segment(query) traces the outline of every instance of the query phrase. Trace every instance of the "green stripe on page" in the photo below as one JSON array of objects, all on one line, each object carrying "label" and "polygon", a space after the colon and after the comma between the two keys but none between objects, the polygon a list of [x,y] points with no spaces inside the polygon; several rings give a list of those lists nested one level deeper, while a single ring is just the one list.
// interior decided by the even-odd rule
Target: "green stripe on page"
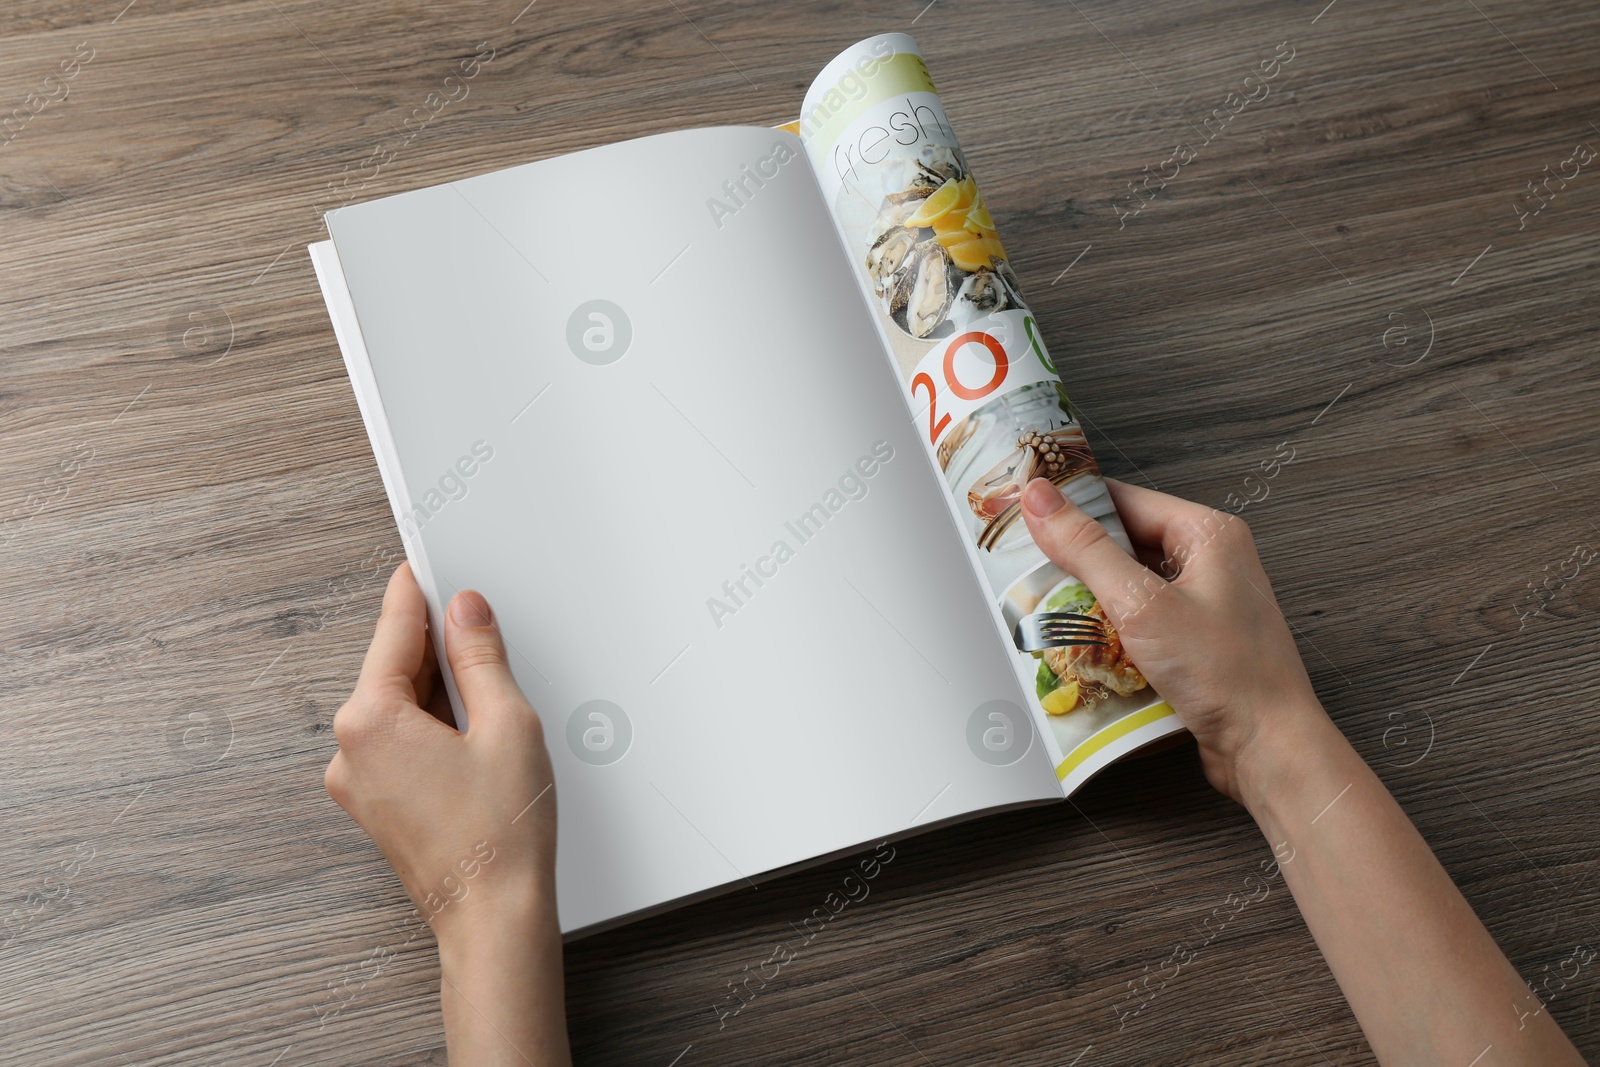
[{"label": "green stripe on page", "polygon": [[1056,768],[1058,780],[1065,780],[1070,774],[1091,757],[1115,741],[1143,727],[1175,713],[1167,702],[1160,702],[1132,714],[1105,727],[1077,746]]}]

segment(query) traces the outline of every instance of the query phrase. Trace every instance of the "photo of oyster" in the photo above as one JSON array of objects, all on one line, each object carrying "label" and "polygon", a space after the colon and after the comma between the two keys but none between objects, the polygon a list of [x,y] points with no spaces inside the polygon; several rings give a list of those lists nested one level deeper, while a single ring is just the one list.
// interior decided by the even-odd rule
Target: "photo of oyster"
[{"label": "photo of oyster", "polygon": [[914,337],[927,338],[945,321],[960,280],[945,249],[933,241],[927,241],[915,247],[895,278],[894,285],[888,296],[888,310],[895,323]]},{"label": "photo of oyster", "polygon": [[918,246],[915,232],[903,226],[896,225],[888,229],[876,239],[869,250],[866,262],[869,276],[873,281],[875,292],[882,297]]},{"label": "photo of oyster", "polygon": [[965,277],[956,299],[962,301],[978,314],[992,314],[1014,306],[1021,306],[1021,300],[1017,293],[1017,286],[1009,264],[1000,261],[993,269],[982,268]]},{"label": "photo of oyster", "polygon": [[927,197],[948,181],[964,179],[967,175],[964,162],[951,151],[940,152],[935,158],[933,146],[928,146],[929,158],[916,160],[911,180],[906,189],[888,194],[886,200],[897,204]]},{"label": "photo of oyster", "polygon": [[941,157],[915,160],[907,187],[886,194],[870,237],[864,263],[875,294],[883,301],[883,309],[900,329],[916,339],[934,339],[953,333],[955,323],[1024,305],[991,216],[974,181],[957,155],[948,152]]}]

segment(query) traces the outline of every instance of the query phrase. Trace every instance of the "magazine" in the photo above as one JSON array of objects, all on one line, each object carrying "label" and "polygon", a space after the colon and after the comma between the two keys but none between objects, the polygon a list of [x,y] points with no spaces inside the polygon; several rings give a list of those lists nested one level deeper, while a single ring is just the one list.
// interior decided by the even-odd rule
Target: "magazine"
[{"label": "magazine", "polygon": [[[978,814],[1065,798],[1111,762],[1183,729],[1130,660],[1091,591],[1042,557],[1019,515],[1021,488],[1044,476],[1130,548],[1065,387],[1025,299],[995,223],[911,37],[888,33],[856,44],[825,67],[787,127],[698,129],[623,142],[335,210],[326,216],[331,239],[309,249],[403,542],[435,620],[457,590],[477,588],[495,605],[516,677],[544,720],[559,793],[558,905],[566,934],[586,933],[861,848]],[[1044,615],[1086,618],[1098,641],[1070,644]],[[458,725],[471,726],[446,668]]]}]

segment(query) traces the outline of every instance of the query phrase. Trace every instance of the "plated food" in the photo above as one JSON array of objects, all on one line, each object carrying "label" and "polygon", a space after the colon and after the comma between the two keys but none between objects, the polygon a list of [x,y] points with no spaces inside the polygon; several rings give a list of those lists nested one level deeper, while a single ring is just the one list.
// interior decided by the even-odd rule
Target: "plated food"
[{"label": "plated food", "polygon": [[1035,680],[1037,694],[1046,713],[1062,716],[1080,706],[1091,707],[1110,696],[1129,696],[1148,687],[1149,683],[1127,656],[1119,636],[1091,591],[1079,581],[1068,578],[1041,599],[1035,610],[1076,612],[1099,620],[1107,640],[1103,645],[1056,647],[1037,653],[1039,664]]}]

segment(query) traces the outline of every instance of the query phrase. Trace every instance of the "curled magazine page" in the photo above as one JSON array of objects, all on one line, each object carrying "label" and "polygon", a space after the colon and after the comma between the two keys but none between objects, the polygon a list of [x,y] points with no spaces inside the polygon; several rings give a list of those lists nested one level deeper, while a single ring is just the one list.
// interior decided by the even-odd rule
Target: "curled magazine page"
[{"label": "curled magazine page", "polygon": [[[997,229],[912,37],[894,32],[860,42],[831,61],[808,90],[797,128],[902,386],[919,435],[943,479],[965,533],[966,546],[993,605],[1064,792],[1070,793],[1116,758],[1183,727],[1126,655],[1103,610],[1087,587],[1048,561],[1033,543],[1020,513],[1020,492],[1033,477],[1048,477],[1128,550],[1132,549],[1033,314],[1027,306]],[[1089,618],[1101,644],[1059,644],[1045,613],[1068,613]]]}]

